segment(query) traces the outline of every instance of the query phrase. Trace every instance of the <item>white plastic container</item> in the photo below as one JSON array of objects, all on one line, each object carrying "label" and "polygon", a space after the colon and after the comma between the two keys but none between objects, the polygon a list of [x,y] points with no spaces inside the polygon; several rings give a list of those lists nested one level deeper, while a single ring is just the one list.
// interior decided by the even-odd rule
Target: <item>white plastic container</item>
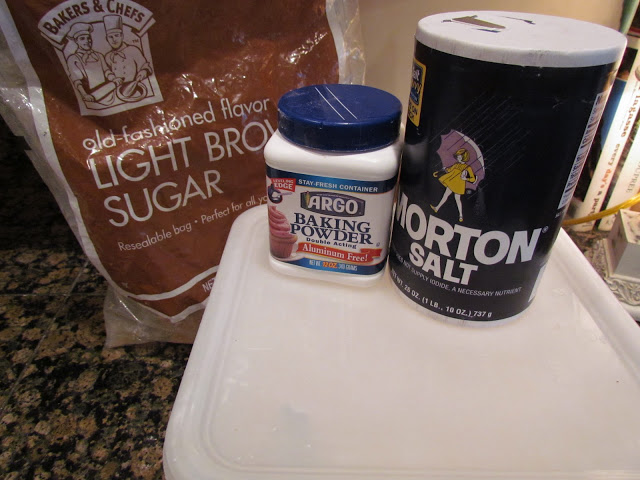
[{"label": "white plastic container", "polygon": [[517,320],[494,328],[472,329],[434,320],[406,304],[396,293],[388,275],[370,288],[362,289],[280,275],[269,266],[266,206],[251,209],[235,220],[172,412],[163,445],[166,480],[348,480],[439,479],[455,480],[520,479],[640,479],[640,330],[568,237],[561,231],[534,303]]},{"label": "white plastic container", "polygon": [[300,277],[313,278],[360,286],[370,285],[380,278],[386,265],[391,219],[401,144],[398,140],[402,107],[401,102],[391,94],[371,87],[339,84],[304,87],[285,94],[278,103],[279,122],[278,130],[267,143],[264,152],[267,168],[267,188],[269,209],[271,266],[279,272]]}]

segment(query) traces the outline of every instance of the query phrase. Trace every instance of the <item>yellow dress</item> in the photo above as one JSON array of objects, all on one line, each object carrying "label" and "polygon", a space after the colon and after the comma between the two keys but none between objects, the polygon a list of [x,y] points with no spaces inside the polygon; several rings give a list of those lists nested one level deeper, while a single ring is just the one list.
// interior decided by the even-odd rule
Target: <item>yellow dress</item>
[{"label": "yellow dress", "polygon": [[[439,177],[440,183],[451,190],[454,194],[464,195],[467,181],[473,183],[476,179],[475,175],[470,167],[464,163],[457,163],[445,169],[447,173]],[[463,171],[467,171],[467,177],[463,180],[462,175]]]}]

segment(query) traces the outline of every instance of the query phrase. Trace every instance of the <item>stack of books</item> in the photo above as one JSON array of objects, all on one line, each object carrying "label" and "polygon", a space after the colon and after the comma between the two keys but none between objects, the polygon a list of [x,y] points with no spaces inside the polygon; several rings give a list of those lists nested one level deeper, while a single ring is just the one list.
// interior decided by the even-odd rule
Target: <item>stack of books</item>
[{"label": "stack of books", "polygon": [[[617,206],[640,192],[640,137],[637,133],[640,125],[640,12],[637,8],[638,2],[634,1],[626,15],[627,21],[623,18],[621,29],[627,34],[628,45],[620,66],[587,161],[577,186],[568,216],[572,218],[581,218]],[[607,232],[613,226],[614,216],[610,215],[600,220],[580,223],[571,227],[575,231],[588,231],[596,227]]]}]

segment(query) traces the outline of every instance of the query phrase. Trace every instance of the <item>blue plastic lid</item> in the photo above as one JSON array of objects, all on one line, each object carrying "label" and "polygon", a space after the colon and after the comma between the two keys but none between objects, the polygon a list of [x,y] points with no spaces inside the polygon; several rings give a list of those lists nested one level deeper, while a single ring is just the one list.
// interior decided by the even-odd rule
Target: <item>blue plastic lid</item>
[{"label": "blue plastic lid", "polygon": [[343,84],[325,84],[303,87],[289,92],[282,96],[278,104],[278,129],[285,138],[294,143],[306,147],[330,151],[365,151],[384,147],[395,142],[399,134],[402,104],[395,96],[382,90],[367,86]]}]

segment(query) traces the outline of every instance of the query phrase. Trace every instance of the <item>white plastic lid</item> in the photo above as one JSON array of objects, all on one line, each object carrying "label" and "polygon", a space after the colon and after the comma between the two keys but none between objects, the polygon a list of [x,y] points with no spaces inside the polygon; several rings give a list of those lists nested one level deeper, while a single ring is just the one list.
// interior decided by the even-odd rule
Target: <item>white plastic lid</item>
[{"label": "white plastic lid", "polygon": [[496,11],[464,11],[438,14],[426,17],[419,21],[416,36],[417,41],[436,50],[463,57],[490,62],[524,66],[569,68],[602,65],[618,62],[626,45],[626,37],[613,29],[583,21],[546,15]]},{"label": "white plastic lid", "polygon": [[246,210],[233,225],[174,406],[166,433],[163,458],[167,480],[394,480],[583,479],[640,478],[640,330],[563,230],[559,235],[533,303],[517,321],[496,327],[470,328],[438,321],[408,305],[387,274],[373,287],[364,289],[280,275],[269,266],[267,206]]}]

